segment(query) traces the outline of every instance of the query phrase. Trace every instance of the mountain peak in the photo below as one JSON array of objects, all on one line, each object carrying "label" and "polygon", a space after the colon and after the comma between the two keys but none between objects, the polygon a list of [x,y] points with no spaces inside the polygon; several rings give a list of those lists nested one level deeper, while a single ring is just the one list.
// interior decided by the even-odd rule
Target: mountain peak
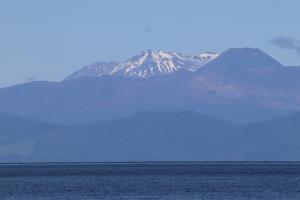
[{"label": "mountain peak", "polygon": [[234,68],[250,68],[265,67],[269,66],[276,67],[282,67],[282,66],[279,62],[259,49],[253,48],[230,48],[224,52],[219,56],[207,65],[206,68],[215,66],[216,67],[228,68],[226,67]]},{"label": "mountain peak", "polygon": [[148,49],[147,51],[144,51],[140,54],[131,58],[132,59],[127,60],[126,64],[127,63],[133,63],[137,65],[141,65],[144,64],[149,61],[158,62],[165,59],[166,60],[170,60],[174,57],[176,57],[182,60],[184,60],[184,58],[178,54],[177,53],[169,52],[161,50],[152,50]]},{"label": "mountain peak", "polygon": [[186,67],[185,66],[187,61],[187,58],[176,53],[159,50],[147,50],[136,56],[134,56],[126,61],[126,62],[119,67],[116,73],[122,74],[126,76],[137,78],[145,78],[159,75],[163,75],[172,73]]},{"label": "mountain peak", "polygon": [[146,78],[154,76],[160,76],[173,73],[180,70],[184,70],[195,71],[199,68],[206,64],[213,59],[215,59],[217,54],[210,53],[201,54],[198,56],[189,56],[174,52],[165,51],[161,50],[148,50],[143,52],[139,55],[135,56],[128,60],[119,68],[118,72],[122,73],[126,76],[138,78]]}]

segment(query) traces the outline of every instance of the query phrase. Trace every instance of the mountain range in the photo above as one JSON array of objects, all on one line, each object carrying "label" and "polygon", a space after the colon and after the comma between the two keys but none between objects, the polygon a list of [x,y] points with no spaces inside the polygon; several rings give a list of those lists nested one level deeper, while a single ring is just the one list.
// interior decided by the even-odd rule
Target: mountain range
[{"label": "mountain range", "polygon": [[197,55],[193,56],[189,56],[173,52],[169,52],[160,50],[152,51],[154,50],[147,50],[138,55],[134,56],[123,63],[119,63],[114,61],[106,62],[96,62],[92,64],[88,65],[84,67],[80,70],[73,73],[69,76],[64,79],[69,80],[81,78],[86,77],[98,77],[106,75],[118,76],[136,78],[147,78],[151,77],[168,75],[180,70],[184,70],[195,71],[204,65],[218,56],[218,53],[204,53]]},{"label": "mountain range", "polygon": [[300,68],[284,66],[261,50],[252,48],[231,48],[221,53],[205,53],[194,56],[189,56],[178,53],[158,50],[156,51],[148,50],[121,63],[113,61],[107,62],[97,62],[71,74],[59,82],[35,81],[0,89],[0,162],[59,161],[120,161],[221,160],[299,160],[300,149],[298,144],[300,100]]},{"label": "mountain range", "polygon": [[[133,72],[133,77],[119,76],[120,70],[113,74],[108,74],[100,76],[97,72],[93,73],[85,67],[81,70],[81,75],[72,75],[60,82],[36,81],[0,89],[0,112],[10,113],[39,120],[55,123],[72,125],[88,123],[93,121],[114,119],[141,111],[172,111],[189,110],[216,116],[234,123],[242,124],[271,119],[295,112],[300,109],[300,78],[300,68],[294,67],[285,67],[274,59],[258,49],[248,48],[230,48],[218,56],[206,56],[207,64],[199,65],[193,70],[188,70],[179,65],[173,73],[161,74],[152,77],[136,78]],[[155,65],[148,65],[148,61],[133,67],[136,72],[146,68],[158,68],[157,61]],[[148,51],[125,63],[136,63],[146,54],[151,61],[156,56],[149,56],[155,52]],[[104,65],[103,70],[114,70],[115,68]],[[172,58],[174,64],[177,59],[175,52]],[[128,70],[123,67],[121,71]],[[92,78],[89,73],[94,74]],[[114,66],[113,61],[110,66]]]},{"label": "mountain range", "polygon": [[141,112],[129,116],[103,122],[96,122],[79,126],[62,126],[4,114],[0,114],[1,131],[0,142],[0,162],[84,162],[109,161],[116,162],[139,161],[299,161],[300,157],[299,133],[300,129],[300,114],[298,113],[274,120],[238,126],[215,117],[188,111],[169,112],[165,111],[157,112]]}]

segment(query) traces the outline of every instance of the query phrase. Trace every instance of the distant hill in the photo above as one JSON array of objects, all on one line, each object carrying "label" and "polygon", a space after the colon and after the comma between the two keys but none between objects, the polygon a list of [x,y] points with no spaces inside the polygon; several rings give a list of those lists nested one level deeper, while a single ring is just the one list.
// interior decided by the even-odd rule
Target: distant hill
[{"label": "distant hill", "polygon": [[231,157],[235,160],[260,160],[262,161],[267,160],[296,161],[300,161],[300,113],[296,113],[291,115],[277,119],[272,120],[264,122],[257,123],[246,125],[237,129],[238,137],[236,137],[230,141],[225,142],[221,148],[226,148],[227,152],[225,157],[229,158]]},{"label": "distant hill", "polygon": [[4,114],[0,118],[0,162],[43,162],[58,161],[62,162],[73,161],[81,162],[88,161],[161,161],[288,161],[300,161],[300,140],[300,114],[298,113],[274,120],[241,126],[237,126],[227,122],[211,116],[188,111],[172,112],[142,112],[117,119],[104,122],[95,122],[87,125],[66,127],[41,122]]},{"label": "distant hill", "polygon": [[32,157],[32,153],[37,143],[42,137],[46,137],[52,133],[58,132],[62,133],[65,131],[63,127],[59,125],[52,124],[40,121],[26,118],[5,113],[0,113],[0,162],[16,162],[23,161],[24,157],[25,161],[30,161]]},{"label": "distant hill", "polygon": [[211,116],[199,114],[193,112],[183,111],[178,112],[142,112],[126,117],[98,124],[91,125],[91,130],[101,136],[99,143],[99,154],[107,160],[112,159],[116,161],[132,161],[137,160],[141,161],[158,160],[162,161],[165,160],[202,160],[208,158],[209,154],[206,150],[211,146],[215,146],[226,138],[233,136],[230,134],[226,135],[222,134],[224,130],[230,130],[234,128],[232,124]]},{"label": "distant hill", "polygon": [[[15,128],[10,127],[8,131],[1,131],[0,140],[0,162],[39,161],[123,161],[178,160],[200,160],[208,157],[204,153],[207,147],[216,144],[228,136],[222,134],[222,131],[234,128],[235,126],[222,120],[210,116],[198,114],[193,112],[182,111],[180,112],[142,112],[126,117],[106,122],[95,123],[83,126],[67,127],[63,127],[29,120],[16,117],[12,118],[4,116],[0,118],[0,123],[8,121],[7,119],[14,121]],[[23,124],[27,126],[18,127]]]},{"label": "distant hill", "polygon": [[16,132],[14,133],[21,132],[31,130],[38,131],[49,130],[49,129],[61,127],[61,126],[48,123],[41,121],[36,120],[18,116],[6,113],[0,113],[0,123],[1,121],[0,131],[1,133],[6,132]]}]

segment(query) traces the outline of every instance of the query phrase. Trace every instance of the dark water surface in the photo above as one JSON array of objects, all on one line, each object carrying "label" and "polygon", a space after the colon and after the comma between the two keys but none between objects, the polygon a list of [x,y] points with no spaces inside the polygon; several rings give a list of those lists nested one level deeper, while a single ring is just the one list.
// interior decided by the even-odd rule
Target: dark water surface
[{"label": "dark water surface", "polygon": [[130,164],[70,164],[0,165],[0,199],[9,200],[46,200],[50,199],[61,200],[67,200],[122,199],[173,199],[178,200],[195,199],[228,200],[250,200],[255,199],[278,200],[286,200],[291,199],[300,200],[300,164],[296,163],[172,163],[166,164],[158,163]]}]

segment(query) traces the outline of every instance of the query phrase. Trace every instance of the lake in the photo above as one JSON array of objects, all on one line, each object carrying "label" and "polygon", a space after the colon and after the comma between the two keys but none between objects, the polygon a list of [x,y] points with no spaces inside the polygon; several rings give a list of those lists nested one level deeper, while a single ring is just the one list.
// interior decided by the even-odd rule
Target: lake
[{"label": "lake", "polygon": [[300,199],[300,163],[259,163],[255,162],[231,163],[213,162],[211,163],[60,163],[38,164],[4,164],[0,165],[0,199],[9,200],[61,200],[59,199],[68,200],[84,200],[105,199],[110,200],[131,199],[191,200],[189,199],[206,200],[255,200],[259,199],[268,200],[293,200]]}]

